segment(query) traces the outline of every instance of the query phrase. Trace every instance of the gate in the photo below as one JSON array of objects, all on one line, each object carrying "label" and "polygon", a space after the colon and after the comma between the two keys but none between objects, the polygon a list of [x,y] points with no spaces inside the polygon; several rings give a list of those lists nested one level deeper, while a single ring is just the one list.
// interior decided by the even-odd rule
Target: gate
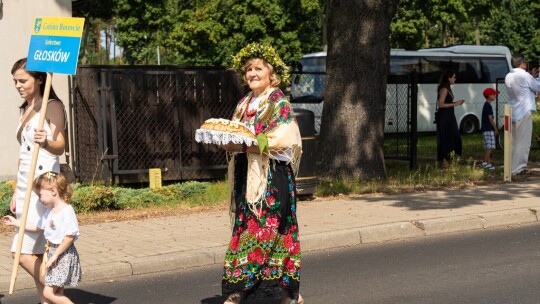
[{"label": "gate", "polygon": [[161,168],[163,180],[184,180],[224,178],[227,164],[225,151],[213,145],[203,145],[194,141],[195,130],[208,118],[230,118],[238,101],[243,95],[243,85],[235,72],[222,68],[190,68],[170,66],[80,66],[76,76],[72,77],[70,82],[72,97],[70,101],[72,138],[73,145],[72,154],[74,170],[79,180],[83,182],[102,181],[106,183],[127,183],[148,181],[148,168]]},{"label": "gate", "polygon": [[386,98],[385,121],[384,154],[385,158],[390,159],[408,160],[410,169],[417,168],[417,143],[418,139],[417,126],[417,112],[418,80],[417,73],[414,72],[407,75],[388,75],[387,80]]}]

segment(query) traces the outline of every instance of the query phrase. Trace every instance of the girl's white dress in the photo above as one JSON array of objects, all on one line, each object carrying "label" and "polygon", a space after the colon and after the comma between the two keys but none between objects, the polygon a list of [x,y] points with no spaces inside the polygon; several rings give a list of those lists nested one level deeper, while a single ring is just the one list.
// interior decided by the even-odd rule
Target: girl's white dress
[{"label": "girl's white dress", "polygon": [[[79,236],[79,232],[78,223],[75,212],[72,206],[69,204],[56,213],[52,212],[52,208],[46,209],[44,215],[38,222],[38,227],[44,231],[44,235],[50,246],[47,253],[48,259],[53,255],[65,236],[73,236],[75,241]],[[82,273],[80,261],[78,253],[73,242],[69,248],[58,257],[55,265],[47,269],[45,277],[45,286],[77,286],[82,278]]]},{"label": "girl's white dress", "polygon": [[[20,162],[17,179],[16,196],[16,218],[21,219],[27,187],[29,182],[28,177],[30,169],[34,147],[34,137],[35,133],[34,129],[37,128],[41,113],[37,112],[23,128],[21,133]],[[48,171],[60,173],[59,156],[53,154],[44,149],[39,149],[39,154],[34,178]],[[46,242],[42,232],[31,232],[25,231],[21,253],[24,254],[43,254],[44,248]],[[27,219],[27,224],[35,225],[43,214],[45,209],[35,192],[32,190]],[[52,133],[49,125],[45,120],[44,127],[47,133],[48,140],[52,140]],[[15,253],[18,237],[18,228],[13,239],[11,251]],[[20,128],[21,123],[20,121],[17,130]]]}]

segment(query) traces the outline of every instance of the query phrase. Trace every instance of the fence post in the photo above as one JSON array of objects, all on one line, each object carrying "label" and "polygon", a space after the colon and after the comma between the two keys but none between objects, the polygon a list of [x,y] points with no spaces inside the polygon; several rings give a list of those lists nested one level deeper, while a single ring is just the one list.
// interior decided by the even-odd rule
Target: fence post
[{"label": "fence post", "polygon": [[418,73],[414,70],[410,75],[409,79],[410,93],[411,94],[410,99],[411,109],[410,113],[411,117],[410,119],[411,123],[410,128],[410,157],[409,155],[410,163],[410,169],[414,169],[417,168],[417,144],[418,140],[417,125],[417,117],[418,109],[417,111],[418,87]]},{"label": "fence post", "polygon": [[504,177],[504,181],[512,182],[511,181],[512,156],[512,124],[511,120],[512,114],[512,109],[510,105],[505,105],[504,110],[505,115],[504,118]]},{"label": "fence post", "polygon": [[101,153],[100,158],[101,164],[103,168],[102,173],[102,178],[104,181],[106,186],[109,186],[111,177],[109,165],[109,160],[107,156],[109,148],[108,146],[108,139],[107,134],[108,130],[107,125],[108,124],[107,117],[107,107],[109,96],[109,84],[108,77],[109,73],[105,69],[100,69],[100,86],[98,90],[100,91],[99,106],[99,111],[100,123],[98,123],[98,142],[99,152]]}]

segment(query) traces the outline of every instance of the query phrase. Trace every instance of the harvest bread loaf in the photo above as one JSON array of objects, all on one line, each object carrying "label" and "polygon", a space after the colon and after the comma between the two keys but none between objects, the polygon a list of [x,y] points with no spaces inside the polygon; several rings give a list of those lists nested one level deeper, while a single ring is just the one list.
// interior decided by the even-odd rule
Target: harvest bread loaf
[{"label": "harvest bread loaf", "polygon": [[255,136],[242,122],[232,121],[225,119],[218,119],[212,118],[207,120],[206,120],[200,128],[196,130],[195,139],[197,142],[201,142],[207,144],[213,143],[211,144],[225,145],[230,143],[239,144],[246,144],[247,146],[256,145],[257,141]]}]

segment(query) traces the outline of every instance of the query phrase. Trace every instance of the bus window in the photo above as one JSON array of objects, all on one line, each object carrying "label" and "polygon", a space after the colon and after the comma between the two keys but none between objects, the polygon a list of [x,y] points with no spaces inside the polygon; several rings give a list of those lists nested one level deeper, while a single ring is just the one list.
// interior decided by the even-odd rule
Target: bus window
[{"label": "bus window", "polygon": [[505,58],[483,58],[481,61],[483,78],[486,82],[491,83],[495,83],[498,78],[504,78],[510,71],[507,62]]},{"label": "bus window", "polygon": [[319,56],[317,57],[307,57],[303,58],[299,61],[300,67],[298,70],[293,72],[291,90],[291,99],[293,103],[321,103],[324,98],[325,79],[326,61],[326,56]]},{"label": "bus window", "polygon": [[302,67],[302,72],[325,72],[326,68],[326,56],[321,56],[319,57],[303,58],[299,61]]},{"label": "bus window", "polygon": [[480,60],[476,59],[462,58],[457,57],[452,59],[452,65],[456,74],[457,79],[457,83],[480,83],[482,79],[481,78],[482,76],[480,64]]},{"label": "bus window", "polygon": [[420,71],[419,65],[420,66],[418,57],[413,57],[398,56],[394,57],[391,57],[390,64],[390,70],[389,75],[407,75],[414,71]]},{"label": "bus window", "polygon": [[430,83],[435,84],[439,82],[440,75],[446,70],[451,69],[450,58],[446,57],[423,57],[419,60],[421,60],[421,72],[419,78],[419,83]]}]

